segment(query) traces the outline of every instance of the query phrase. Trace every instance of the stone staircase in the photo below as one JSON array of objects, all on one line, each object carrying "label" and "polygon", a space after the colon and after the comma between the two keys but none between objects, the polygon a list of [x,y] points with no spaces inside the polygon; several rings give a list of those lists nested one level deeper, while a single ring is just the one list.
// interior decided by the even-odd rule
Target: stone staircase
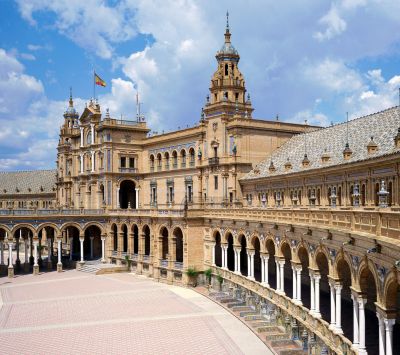
[{"label": "stone staircase", "polygon": [[307,355],[307,350],[303,350],[303,344],[298,338],[298,334],[293,335],[291,331],[287,331],[285,327],[279,323],[277,319],[271,314],[258,310],[253,306],[246,304],[249,303],[239,297],[237,298],[231,296],[228,292],[211,292],[207,295],[212,298],[226,308],[227,308],[235,315],[247,324],[272,351],[278,355]]},{"label": "stone staircase", "polygon": [[99,260],[90,260],[92,261],[87,261],[82,265],[77,264],[77,269],[78,271],[92,274],[99,274],[110,273],[115,272],[126,271],[126,267],[125,266],[115,265],[116,264],[103,263]]}]

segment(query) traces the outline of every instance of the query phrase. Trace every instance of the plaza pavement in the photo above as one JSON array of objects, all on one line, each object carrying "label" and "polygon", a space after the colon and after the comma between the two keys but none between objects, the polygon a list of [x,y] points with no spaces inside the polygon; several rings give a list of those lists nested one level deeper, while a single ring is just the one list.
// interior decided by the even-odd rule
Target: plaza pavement
[{"label": "plaza pavement", "polygon": [[10,279],[3,276],[0,280],[0,354],[175,354],[273,354],[256,335],[239,320],[209,299],[189,289],[159,283],[147,278],[130,274],[91,275],[72,270],[61,273],[54,272],[44,273],[37,276],[30,275],[20,276]]}]

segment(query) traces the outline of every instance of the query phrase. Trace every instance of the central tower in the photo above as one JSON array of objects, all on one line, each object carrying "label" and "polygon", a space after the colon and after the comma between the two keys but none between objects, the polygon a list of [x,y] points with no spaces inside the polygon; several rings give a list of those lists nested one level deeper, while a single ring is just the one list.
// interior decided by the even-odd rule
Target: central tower
[{"label": "central tower", "polygon": [[211,80],[210,94],[207,98],[207,102],[204,110],[205,116],[212,116],[224,113],[229,115],[233,115],[250,118],[253,110],[249,95],[246,98],[246,91],[244,78],[238,67],[240,57],[238,52],[231,43],[231,35],[229,27],[229,15],[227,12],[227,19],[224,44],[216,54],[216,58],[218,63],[218,67]]}]

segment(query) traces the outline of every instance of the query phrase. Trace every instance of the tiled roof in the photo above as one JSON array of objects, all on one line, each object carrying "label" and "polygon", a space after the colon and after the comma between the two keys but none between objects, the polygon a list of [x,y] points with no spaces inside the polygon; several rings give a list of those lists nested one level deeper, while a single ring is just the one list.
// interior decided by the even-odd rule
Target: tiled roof
[{"label": "tiled roof", "polygon": [[3,172],[0,172],[0,194],[31,194],[50,193],[54,193],[54,190],[56,182],[56,170],[38,170],[34,171]]},{"label": "tiled roof", "polygon": [[[361,161],[394,153],[400,151],[395,147],[394,140],[400,126],[400,107],[394,107],[383,111],[349,121],[348,125],[343,123],[294,136],[276,150],[265,160],[258,164],[255,168],[241,179],[246,180],[287,174],[343,164]],[[352,151],[352,155],[349,159],[345,160],[343,154],[346,144],[347,130],[348,128],[349,146]],[[377,152],[368,155],[367,146],[371,141],[371,136],[377,147]],[[308,167],[303,167],[302,162],[306,152],[310,163]],[[329,161],[323,163],[321,158],[324,153],[330,156]],[[269,171],[271,159],[275,168],[274,172]],[[289,162],[293,168],[286,170],[284,165]]]}]

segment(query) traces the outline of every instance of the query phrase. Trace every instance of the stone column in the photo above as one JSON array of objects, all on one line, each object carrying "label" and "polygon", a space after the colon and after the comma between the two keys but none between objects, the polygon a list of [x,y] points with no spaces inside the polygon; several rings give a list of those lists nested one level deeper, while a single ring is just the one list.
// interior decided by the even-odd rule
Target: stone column
[{"label": "stone column", "polygon": [[280,282],[280,269],[279,262],[275,257],[276,271],[276,291],[279,293],[281,289]]},{"label": "stone column", "polygon": [[93,246],[94,236],[90,236],[90,259],[93,259]]},{"label": "stone column", "polygon": [[315,313],[314,315],[319,318],[321,317],[320,308],[320,280],[321,276],[318,274],[316,275],[314,275],[315,289]]},{"label": "stone column", "polygon": [[302,305],[301,288],[301,277],[302,267],[300,266],[296,269],[297,279],[297,300],[298,304]]},{"label": "stone column", "polygon": [[330,282],[330,324],[329,329],[333,330],[334,329],[336,328],[336,318],[335,299],[335,290],[334,283],[332,282]]},{"label": "stone column", "polygon": [[136,193],[135,200],[135,209],[138,209],[139,207],[139,188],[135,188],[135,195]]},{"label": "stone column", "polygon": [[38,248],[39,240],[34,238],[33,243],[34,262],[33,269],[33,273],[34,275],[38,275],[39,273],[38,256]]},{"label": "stone column", "polygon": [[62,239],[60,238],[57,239],[58,247],[58,256],[57,271],[60,272],[62,271]]},{"label": "stone column", "polygon": [[227,246],[225,245],[221,245],[222,249],[222,267],[223,269],[227,269]]},{"label": "stone column", "polygon": [[94,144],[95,142],[95,137],[94,124],[92,123],[90,124],[91,130],[91,137],[92,135],[91,143]]},{"label": "stone column", "polygon": [[237,271],[240,275],[241,273],[241,260],[240,255],[241,249],[236,249],[237,253]]},{"label": "stone column", "polygon": [[80,263],[84,263],[84,237],[80,236],[79,241],[80,239]]},{"label": "stone column", "polygon": [[310,274],[310,294],[311,298],[310,305],[310,313],[313,314],[314,314],[315,310],[315,296],[314,279],[313,274]]},{"label": "stone column", "polygon": [[47,266],[48,270],[51,270],[52,268],[52,249],[51,240],[47,235],[47,241],[48,255],[48,259]]},{"label": "stone column", "polygon": [[279,261],[280,269],[280,285],[282,294],[285,294],[284,287],[284,270],[285,260],[281,260]]},{"label": "stone column", "polygon": [[269,287],[269,255],[265,255],[267,256],[264,256],[264,281],[263,281],[265,285]]},{"label": "stone column", "polygon": [[343,331],[341,327],[341,296],[342,284],[338,283],[336,284],[335,285],[335,291],[336,299],[335,303],[336,309],[336,318],[335,316],[336,322],[336,327],[335,332],[339,334],[343,334]]},{"label": "stone column", "polygon": [[254,280],[254,255],[255,255],[254,251],[249,251],[247,252],[248,256],[248,268],[247,266],[248,272],[248,278],[252,280]]},{"label": "stone column", "polygon": [[80,155],[80,173],[83,173],[84,171],[84,155],[82,152]]},{"label": "stone column", "polygon": [[361,354],[367,354],[365,344],[365,309],[364,307],[367,300],[364,298],[360,297],[358,298],[359,312],[359,342],[358,353]]},{"label": "stone column", "polygon": [[8,242],[9,252],[9,256],[8,273],[8,277],[11,278],[14,276],[13,260],[13,256],[12,252],[13,242],[11,241]]},{"label": "stone column", "polygon": [[20,244],[20,240],[22,237],[22,229],[20,229],[20,232],[18,237],[16,237],[16,264],[19,265],[20,263],[19,251],[21,250],[19,250]]},{"label": "stone column", "polygon": [[393,327],[395,323],[396,320],[394,319],[384,319],[385,326],[386,340],[386,355],[393,355]]},{"label": "stone column", "polygon": [[379,312],[376,312],[377,318],[378,318],[379,328],[378,332],[379,334],[379,355],[385,355],[385,325],[384,320],[382,316]]},{"label": "stone column", "polygon": [[353,305],[353,349],[357,349],[359,345],[359,310],[358,299],[358,295],[352,292],[351,299],[352,297]]},{"label": "stone column", "polygon": [[212,243],[212,251],[211,249],[212,253],[212,266],[213,266],[217,265],[215,263],[215,253],[216,243],[214,243],[216,242]]},{"label": "stone column", "polygon": [[91,151],[91,172],[95,172],[95,151]]},{"label": "stone column", "polygon": [[292,288],[293,292],[292,299],[294,302],[297,302],[297,282],[296,273],[296,269],[295,265],[292,265]]},{"label": "stone column", "polygon": [[105,244],[106,238],[105,236],[101,236],[102,250],[102,257],[101,262],[104,263],[106,262],[105,257]]}]

